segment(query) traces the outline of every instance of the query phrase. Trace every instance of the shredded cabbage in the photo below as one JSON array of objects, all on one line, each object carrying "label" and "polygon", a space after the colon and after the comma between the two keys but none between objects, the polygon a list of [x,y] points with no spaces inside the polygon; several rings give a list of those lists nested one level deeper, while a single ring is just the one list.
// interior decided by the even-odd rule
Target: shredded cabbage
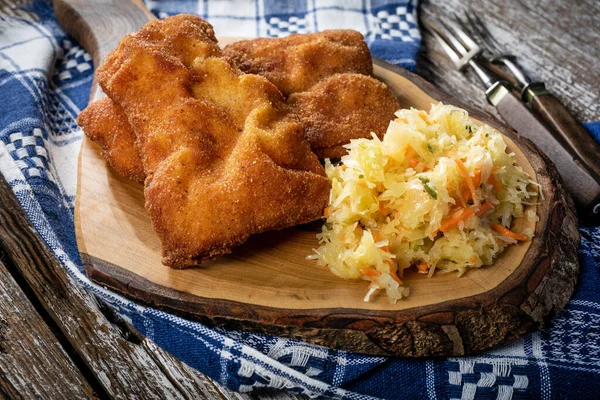
[{"label": "shredded cabbage", "polygon": [[[311,257],[340,277],[347,279],[364,279],[371,282],[365,301],[377,290],[384,290],[392,304],[410,292],[401,279],[405,270],[414,267],[431,277],[436,272],[458,272],[459,276],[469,269],[492,264],[494,258],[508,245],[532,236],[531,229],[508,235],[501,228],[510,228],[514,218],[522,218],[527,200],[537,196],[536,184],[515,161],[514,154],[507,154],[502,134],[487,126],[480,126],[470,119],[466,110],[440,103],[432,106],[430,112],[408,109],[397,111],[395,120],[391,121],[383,140],[377,138],[352,140],[347,146],[348,154],[336,165],[326,160],[326,173],[332,184],[330,204],[326,211],[327,220],[318,236],[320,246]],[[530,220],[536,217],[531,209],[526,216]]]}]

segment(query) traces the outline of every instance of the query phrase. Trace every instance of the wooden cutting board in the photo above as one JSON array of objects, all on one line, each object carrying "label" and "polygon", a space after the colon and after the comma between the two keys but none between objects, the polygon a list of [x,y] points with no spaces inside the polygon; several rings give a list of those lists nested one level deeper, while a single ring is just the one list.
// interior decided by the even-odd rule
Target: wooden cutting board
[{"label": "wooden cutting board", "polygon": [[[77,242],[87,273],[93,280],[142,303],[209,324],[295,338],[330,347],[365,353],[406,356],[453,355],[470,354],[533,331],[542,325],[565,305],[573,291],[578,270],[577,247],[579,239],[574,208],[555,169],[530,141],[519,137],[509,128],[489,116],[469,110],[474,118],[501,131],[519,163],[541,186],[544,197],[534,209],[540,218],[539,222],[518,221],[521,227],[531,227],[535,233],[534,240],[509,247],[490,267],[470,271],[460,278],[453,274],[437,275],[430,279],[416,273],[405,277],[412,294],[392,306],[384,295],[375,296],[368,304],[362,300],[368,288],[365,281],[344,281],[305,257],[318,245],[316,235],[318,224],[256,235],[229,255],[206,263],[201,267],[184,270],[173,270],[161,264],[160,243],[151,226],[149,217],[144,209],[143,185],[119,177],[101,157],[98,146],[84,138],[81,147],[75,215]],[[63,0],[54,3],[60,21],[92,54],[96,66],[124,33],[138,29],[150,15],[138,3],[126,2],[100,8],[87,6],[85,2],[67,2]],[[374,75],[391,87],[403,107],[429,108],[431,103],[440,101],[470,109],[458,100],[441,92],[417,76],[379,60],[374,60]],[[219,38],[223,46],[234,38]],[[91,99],[100,95],[94,87]]]}]

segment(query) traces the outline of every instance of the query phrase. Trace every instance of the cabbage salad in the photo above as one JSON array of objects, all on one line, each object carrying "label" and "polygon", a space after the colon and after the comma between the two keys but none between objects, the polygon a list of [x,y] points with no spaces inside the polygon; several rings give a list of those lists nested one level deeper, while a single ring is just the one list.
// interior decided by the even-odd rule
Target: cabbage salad
[{"label": "cabbage salad", "polygon": [[377,138],[352,140],[347,146],[348,154],[336,165],[326,160],[326,173],[332,184],[329,206],[325,210],[326,221],[318,238],[321,246],[310,257],[343,279],[366,279],[370,284],[365,301],[377,290],[385,291],[391,303],[409,294],[409,289],[402,281],[405,269],[413,268],[430,277],[435,273],[457,272],[459,276],[469,269],[492,264],[494,258],[508,245],[531,239],[533,233],[530,228],[518,233],[510,229],[513,220],[522,216],[534,221],[537,217],[533,210],[524,215],[525,205],[535,203],[537,185],[521,167],[516,165],[514,153],[507,153],[507,146],[501,134],[492,128],[474,123],[465,110],[441,103],[432,106],[430,112],[405,108],[396,113],[397,118],[391,122],[382,141]]}]

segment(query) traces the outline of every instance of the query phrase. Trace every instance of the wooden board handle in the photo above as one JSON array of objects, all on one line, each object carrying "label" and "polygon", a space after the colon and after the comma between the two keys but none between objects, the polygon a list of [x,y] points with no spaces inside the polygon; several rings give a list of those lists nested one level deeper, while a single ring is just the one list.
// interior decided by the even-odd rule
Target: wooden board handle
[{"label": "wooden board handle", "polygon": [[[121,38],[125,35],[138,30],[149,21],[157,18],[139,0],[54,0],[54,7],[57,18],[62,27],[72,36],[89,52],[92,57],[95,68],[97,68],[111,50],[116,47]],[[90,101],[103,96],[94,79],[90,96]]]},{"label": "wooden board handle", "polygon": [[596,180],[600,183],[600,147],[574,118],[560,101],[553,94],[546,94],[534,97],[531,104],[532,108],[557,132],[562,140],[569,145],[569,146],[585,167],[594,175]]}]

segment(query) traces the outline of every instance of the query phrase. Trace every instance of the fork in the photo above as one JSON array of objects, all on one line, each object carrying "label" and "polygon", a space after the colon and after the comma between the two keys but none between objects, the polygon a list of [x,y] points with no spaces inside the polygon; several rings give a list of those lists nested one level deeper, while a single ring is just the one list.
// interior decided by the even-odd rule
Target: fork
[{"label": "fork", "polygon": [[485,46],[482,50],[489,55],[492,63],[505,65],[516,80],[520,87],[524,88],[532,83],[529,78],[519,66],[516,62],[516,56],[505,52],[503,48],[489,31],[487,27],[477,14],[473,12],[465,12],[466,21],[457,15],[455,18],[459,25],[470,37],[473,41],[481,43]]},{"label": "fork", "polygon": [[456,23],[452,21],[437,21],[427,18],[422,20],[424,26],[431,32],[458,69],[462,71],[468,66],[473,69],[486,88],[486,96],[489,102],[494,106],[505,121],[522,136],[529,138],[553,161],[563,178],[566,187],[573,196],[580,209],[594,219],[600,219],[600,175],[596,175],[593,169],[581,162],[578,158],[575,151],[565,144],[559,135],[555,134],[536,118],[525,102],[512,92],[511,87],[507,82],[501,79],[482,64],[483,56],[483,49]]},{"label": "fork", "polygon": [[510,72],[515,78],[521,87],[521,97],[534,111],[537,115],[557,133],[562,141],[566,143],[581,162],[600,180],[600,147],[573,117],[566,108],[555,96],[548,92],[543,82],[532,82],[518,65],[514,55],[506,53],[477,14],[472,12],[467,12],[464,19],[457,16],[456,20],[459,26],[470,35],[469,39],[486,45],[484,51],[490,54],[492,63],[500,63],[506,66]]}]

